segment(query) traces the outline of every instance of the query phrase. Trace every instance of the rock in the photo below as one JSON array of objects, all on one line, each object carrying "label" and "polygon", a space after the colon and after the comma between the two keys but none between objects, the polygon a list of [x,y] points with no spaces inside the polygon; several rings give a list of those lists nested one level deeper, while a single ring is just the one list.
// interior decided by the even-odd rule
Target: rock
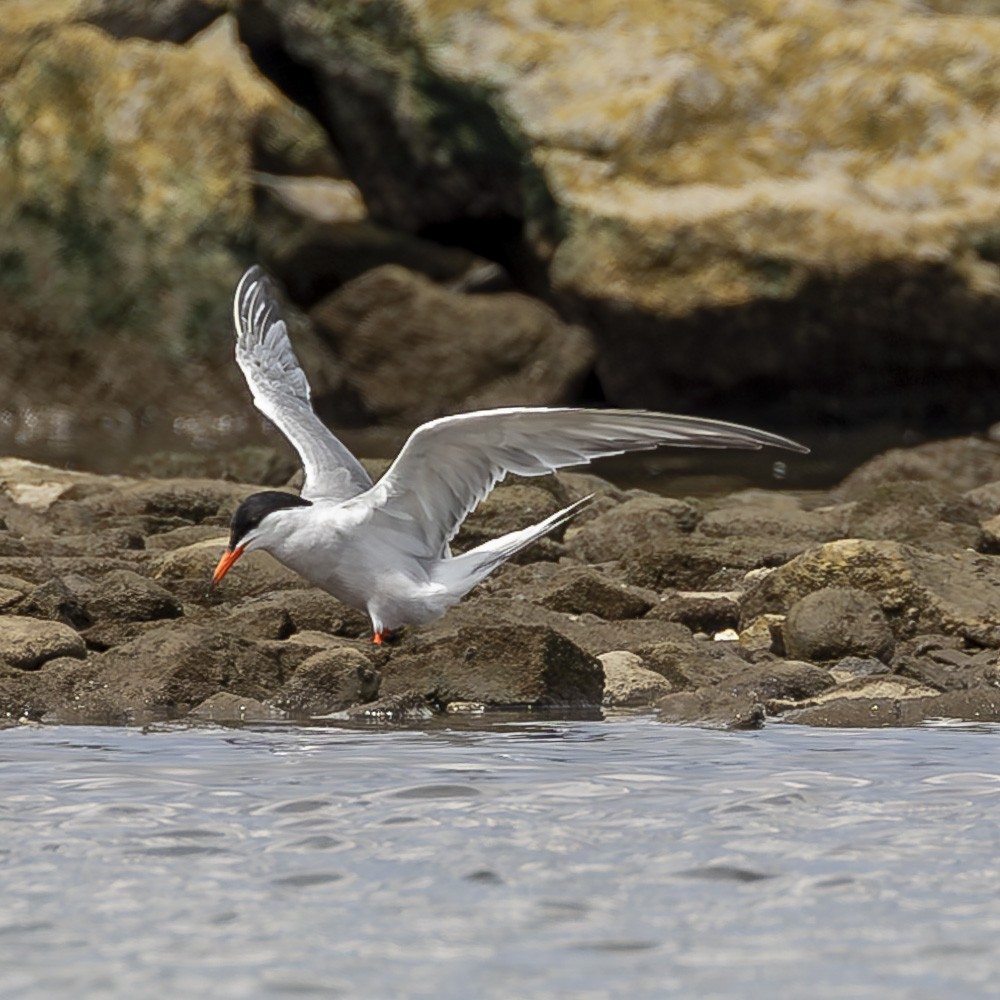
[{"label": "rock", "polygon": [[887,662],[891,657],[896,642],[883,612],[875,598],[865,592],[842,587],[827,587],[806,595],[789,609],[783,628],[784,647],[789,656],[798,659],[827,662],[841,659],[848,656],[871,657]]},{"label": "rock", "polygon": [[[82,423],[100,429],[100,417],[126,413],[126,424],[160,408],[171,414],[229,414],[246,403],[237,374],[220,365],[214,378],[206,379],[200,363],[222,360],[222,342],[210,332],[227,327],[230,297],[252,222],[251,145],[252,112],[239,85],[239,50],[233,45],[229,62],[199,48],[115,40],[94,26],[69,24],[27,33],[16,44],[20,55],[10,73],[0,75],[0,132],[5,138],[0,184],[0,256],[4,264],[8,332],[0,336],[5,362],[0,391],[13,414],[24,414],[40,402],[72,412],[76,431]],[[156,381],[135,381],[136,350],[158,371]],[[71,350],[47,351],[53,337]]]},{"label": "rock", "polygon": [[319,715],[339,711],[361,703],[370,702],[377,696],[379,688],[379,675],[367,657],[349,647],[340,647],[313,654],[298,666],[291,678],[285,683],[272,700],[275,705],[293,715]]},{"label": "rock", "polygon": [[[166,552],[153,563],[153,577],[183,600],[202,603],[212,598],[208,590],[214,568],[227,543],[225,536]],[[262,550],[244,554],[214,593],[215,598],[236,599],[264,594],[274,591],[301,588],[309,586],[300,576],[279,563]]]},{"label": "rock", "polygon": [[[525,142],[508,115],[491,106],[479,89],[460,86],[436,63],[436,47],[418,39],[413,15],[401,4],[381,5],[375,18],[365,9],[310,0],[292,6],[273,0],[253,0],[237,6],[240,34],[255,59],[295,98],[316,115],[342,153],[348,173],[358,183],[374,218],[406,231],[478,221],[479,229],[515,244],[517,224],[530,213],[532,230],[556,228],[555,210],[535,163],[526,155]],[[441,116],[464,122],[461,130],[443,124]]]},{"label": "rock", "polygon": [[935,697],[889,698],[856,697],[835,699],[788,714],[783,721],[796,724],[843,728],[865,728],[895,726],[915,726],[932,719],[947,718],[966,721],[987,722],[1000,721],[1000,690],[994,687],[980,687],[969,690],[949,692]]},{"label": "rock", "polygon": [[662,675],[644,667],[641,657],[626,651],[619,650],[606,653],[598,657],[604,669],[604,693],[603,704],[607,707],[639,707],[649,705],[672,690],[672,684]]},{"label": "rock", "polygon": [[79,634],[71,628],[58,622],[42,621],[34,618],[15,615],[0,616],[0,664],[22,670],[36,670],[48,661],[61,657],[85,658],[86,654],[85,644]]},{"label": "rock", "polygon": [[810,547],[809,541],[763,537],[711,539],[694,532],[684,536],[665,535],[646,544],[637,544],[623,553],[621,559],[623,574],[627,582],[637,586],[660,590],[673,588],[687,590],[731,589],[740,585],[749,570],[760,568],[780,566]]},{"label": "rock", "polygon": [[853,538],[890,539],[929,549],[949,551],[955,548],[978,548],[982,539],[975,508],[956,491],[939,483],[899,481],[875,484],[867,489],[857,491],[857,499],[849,515],[846,535]]},{"label": "rock", "polygon": [[344,712],[334,714],[335,718],[343,717],[351,721],[381,724],[387,724],[404,722],[425,721],[434,715],[436,706],[429,703],[427,699],[422,693],[412,691],[381,698],[374,702],[356,706]]},{"label": "rock", "polygon": [[692,531],[696,525],[700,515],[696,508],[688,502],[645,494],[632,498],[568,532],[566,546],[570,555],[585,562],[600,563],[621,559],[623,554],[654,543],[665,536],[674,536]]},{"label": "rock", "polygon": [[241,501],[253,491],[245,485],[209,479],[178,479],[174,480],[151,480],[132,483],[119,488],[89,495],[81,500],[81,505],[92,510],[101,519],[112,519],[117,517],[144,516],[150,524],[149,533],[155,533],[159,526],[178,527],[185,523],[197,524],[214,519],[221,519],[218,523],[228,525],[228,520]]},{"label": "rock", "polygon": [[[910,448],[892,449],[871,459],[854,470],[837,488],[836,495],[846,501],[864,497],[885,484],[898,481],[938,483],[947,490],[961,493],[975,490],[988,484],[1000,481],[1000,442],[969,437],[931,442]],[[976,506],[975,497],[966,497]]]},{"label": "rock", "polygon": [[90,580],[77,574],[70,573],[51,579],[31,589],[16,606],[16,614],[57,621],[76,629],[84,629],[93,624],[94,618],[87,606],[88,596],[93,586]]},{"label": "rock", "polygon": [[205,627],[185,624],[164,625],[62,673],[60,687],[50,708],[58,714],[67,711],[113,720],[173,717],[185,713],[220,691],[236,692],[241,698],[264,700],[281,687],[285,679],[278,653],[266,643],[244,639]]},{"label": "rock", "polygon": [[[904,402],[917,412],[983,413],[982,392],[953,393],[939,374],[941,330],[949,330],[948,373],[975,387],[998,359],[978,333],[997,311],[993,286],[998,198],[992,170],[994,105],[992,81],[1000,37],[995,17],[938,17],[923,9],[804,2],[776,23],[772,5],[632,4],[625,10],[607,0],[566,9],[424,0],[369,6],[255,0],[239,4],[240,31],[260,64],[322,119],[376,218],[408,231],[464,235],[467,243],[491,242],[535,277],[547,264],[556,296],[596,326],[603,347],[598,374],[607,397],[623,404],[681,408],[711,399],[789,400],[775,386],[800,386],[792,410],[859,420]],[[849,375],[860,390],[847,406],[841,390]],[[898,388],[920,382],[919,395]]]},{"label": "rock", "polygon": [[137,3],[133,0],[85,0],[76,18],[97,26],[110,35],[121,38],[134,37],[177,43],[186,42],[226,12],[229,0],[158,0],[154,3]]},{"label": "rock", "polygon": [[181,604],[171,592],[148,579],[130,570],[117,570],[109,573],[98,579],[83,595],[84,606],[89,617],[94,621],[149,621],[178,617],[184,612]]},{"label": "rock", "polygon": [[54,502],[70,491],[78,493],[93,490],[101,492],[113,488],[115,484],[126,485],[130,480],[58,468],[14,457],[2,457],[0,461],[0,481],[2,492],[16,504],[34,511],[43,512],[48,510]]},{"label": "rock", "polygon": [[[429,419],[453,412],[516,404],[542,405],[566,402],[588,373],[594,356],[590,336],[583,328],[565,325],[549,307],[518,293],[477,296],[462,295],[436,286],[425,278],[396,266],[384,266],[364,274],[315,306],[309,314],[320,334],[336,349],[367,412],[382,421]],[[407,380],[396,377],[404,367],[408,373]],[[425,391],[432,382],[436,388],[432,394]]]},{"label": "rock", "polygon": [[[520,567],[515,567],[487,591],[493,594],[503,594],[522,597],[542,607],[567,614],[593,614],[607,620],[640,618],[652,605],[655,594],[628,586],[591,567],[569,566],[555,566],[550,563],[535,563]],[[538,571],[543,567],[547,568],[541,575]]]},{"label": "rock", "polygon": [[256,174],[258,189],[258,225],[261,236],[257,255],[270,272],[280,277],[291,299],[304,308],[311,308],[326,296],[369,271],[392,264],[423,276],[456,292],[484,266],[484,260],[463,247],[442,245],[380,224],[370,219],[359,189],[350,181],[311,177],[307,179],[288,177],[285,170],[282,176]]},{"label": "rock", "polygon": [[661,722],[706,726],[713,728],[736,729],[757,729],[764,725],[766,714],[764,706],[751,695],[744,693],[734,695],[716,687],[669,694],[656,704]]},{"label": "rock", "polygon": [[997,679],[998,654],[995,649],[965,649],[960,641],[955,636],[919,636],[902,644],[892,662],[893,671],[898,674],[913,679],[938,691],[965,690],[982,686]]},{"label": "rock", "polygon": [[530,626],[543,626],[559,633],[572,643],[593,656],[616,650],[636,651],[641,646],[676,637],[679,629],[686,634],[686,630],[672,623],[643,619],[607,621],[590,614],[567,615],[534,605],[525,600],[473,596],[450,610],[440,623],[414,630],[414,634],[430,634],[438,627],[448,630],[463,626],[474,630],[486,622],[507,628],[513,633]]},{"label": "rock", "polygon": [[281,639],[306,632],[317,632],[331,636],[368,639],[371,633],[371,624],[366,614],[348,607],[317,587],[268,592],[260,596],[243,599],[222,618],[218,620],[219,626],[242,634],[253,635],[258,638]]},{"label": "rock", "polygon": [[831,673],[838,683],[843,683],[856,678],[863,678],[886,674],[890,673],[890,667],[885,663],[873,657],[866,657],[848,656],[838,661],[831,666]]},{"label": "rock", "polygon": [[250,445],[240,448],[215,450],[211,452],[195,451],[162,451],[132,456],[127,465],[130,474],[146,479],[173,480],[209,479],[251,484],[276,488],[283,486],[301,466],[290,446],[280,447]]},{"label": "rock", "polygon": [[271,720],[285,717],[283,712],[254,698],[246,698],[231,692],[220,692],[207,698],[188,713],[190,717],[217,722],[246,722]]},{"label": "rock", "polygon": [[149,536],[146,540],[146,548],[152,552],[164,552],[178,549],[201,542],[211,541],[215,543],[225,544],[224,530],[217,523],[207,523],[203,524],[187,524]]},{"label": "rock", "polygon": [[738,634],[737,643],[743,654],[754,661],[768,658],[774,655],[781,656],[785,655],[784,636],[785,615],[763,614],[750,621]]},{"label": "rock", "polygon": [[643,666],[665,677],[675,690],[695,689],[719,684],[745,672],[750,665],[727,643],[715,643],[695,640],[686,628],[676,624],[673,637],[638,647],[635,651],[641,658]]},{"label": "rock", "polygon": [[553,630],[542,626],[525,626],[513,631],[503,626],[490,624],[476,628],[460,627],[448,631],[443,626],[405,640],[405,646],[393,654],[383,672],[381,692],[384,697],[417,690],[441,705],[454,701],[476,701],[492,707],[520,705],[527,706],[600,705],[603,697],[603,670],[596,659]]},{"label": "rock", "polygon": [[713,634],[736,627],[739,621],[739,602],[741,595],[739,591],[671,591],[660,596],[659,601],[653,605],[646,617],[652,619],[677,622],[692,630]]},{"label": "rock", "polygon": [[814,698],[824,692],[836,687],[836,682],[829,671],[813,664],[790,660],[749,665],[744,672],[733,677],[720,686],[728,692],[735,694],[747,694],[771,707],[772,703],[785,703]]},{"label": "rock", "polygon": [[846,536],[847,510],[842,507],[828,507],[804,511],[800,498],[790,494],[755,489],[733,493],[707,505],[697,530],[707,537],[723,538],[757,536],[788,537],[812,541],[827,541]]},{"label": "rock", "polygon": [[755,583],[744,597],[742,616],[745,622],[764,612],[784,612],[806,595],[830,586],[854,588],[871,594],[884,612],[897,640],[921,632],[954,634],[981,645],[1000,646],[1000,582],[1000,567],[993,558],[966,551],[945,554],[920,550],[896,542],[847,539],[825,544],[802,554]]}]

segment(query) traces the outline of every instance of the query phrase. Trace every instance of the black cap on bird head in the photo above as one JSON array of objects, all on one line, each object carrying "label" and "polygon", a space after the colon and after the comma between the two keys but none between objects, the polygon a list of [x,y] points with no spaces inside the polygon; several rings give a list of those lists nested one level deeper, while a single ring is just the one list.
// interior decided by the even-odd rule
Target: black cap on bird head
[{"label": "black cap on bird head", "polygon": [[311,502],[293,494],[280,491],[263,491],[251,495],[242,501],[231,518],[229,545],[221,557],[213,573],[211,587],[215,587],[222,579],[244,551],[246,544],[241,544],[249,533],[258,527],[266,516],[279,510],[303,506],[311,506]]}]

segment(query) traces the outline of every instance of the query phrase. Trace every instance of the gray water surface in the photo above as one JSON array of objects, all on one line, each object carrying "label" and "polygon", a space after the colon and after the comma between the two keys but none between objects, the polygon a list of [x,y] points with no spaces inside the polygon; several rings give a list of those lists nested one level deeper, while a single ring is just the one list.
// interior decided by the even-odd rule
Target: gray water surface
[{"label": "gray water surface", "polygon": [[947,727],[888,731],[822,731],[779,726],[738,734],[667,727],[647,717],[586,722],[481,723],[481,729],[361,730],[292,727],[123,729],[22,727],[0,731],[0,955],[4,998],[247,998],[251,997],[636,998],[671,997],[950,998],[994,995],[1000,962],[1000,729]]}]

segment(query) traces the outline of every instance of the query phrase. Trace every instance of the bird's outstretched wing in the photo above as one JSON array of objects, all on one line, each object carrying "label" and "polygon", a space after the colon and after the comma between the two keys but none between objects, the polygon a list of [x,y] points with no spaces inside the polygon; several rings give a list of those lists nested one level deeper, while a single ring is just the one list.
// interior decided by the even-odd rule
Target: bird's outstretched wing
[{"label": "bird's outstretched wing", "polygon": [[768,445],[806,453],[809,449],[783,437],[749,427],[712,420],[637,410],[601,410],[566,408],[507,408],[466,413],[430,421],[414,431],[393,463],[366,497],[373,507],[373,516],[412,537],[413,554],[440,557],[468,514],[509,473],[530,476],[542,475],[559,468],[582,464],[596,458],[665,446],[756,449]]},{"label": "bird's outstretched wing", "polygon": [[373,482],[357,459],[321,422],[312,409],[309,384],[289,341],[285,322],[281,317],[270,280],[260,267],[253,266],[242,276],[234,295],[234,320],[236,335],[236,359],[245,377],[257,408],[286,436],[301,457],[305,476],[301,494],[303,498],[346,500],[370,488]]}]

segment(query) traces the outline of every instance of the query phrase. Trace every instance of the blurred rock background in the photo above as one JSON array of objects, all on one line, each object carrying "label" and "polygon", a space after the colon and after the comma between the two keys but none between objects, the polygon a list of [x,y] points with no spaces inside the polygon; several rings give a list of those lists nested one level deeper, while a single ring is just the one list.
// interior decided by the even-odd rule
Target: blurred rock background
[{"label": "blurred rock background", "polygon": [[923,435],[987,429],[1000,409],[1000,2],[888,0],[384,0],[0,0],[0,449],[108,469],[124,454],[152,447],[217,449],[266,439],[232,357],[230,296],[243,267],[261,261],[286,289],[296,349],[309,373],[320,414],[339,427],[404,426],[455,409],[510,403],[604,402],[713,415],[798,433],[890,425]]}]

